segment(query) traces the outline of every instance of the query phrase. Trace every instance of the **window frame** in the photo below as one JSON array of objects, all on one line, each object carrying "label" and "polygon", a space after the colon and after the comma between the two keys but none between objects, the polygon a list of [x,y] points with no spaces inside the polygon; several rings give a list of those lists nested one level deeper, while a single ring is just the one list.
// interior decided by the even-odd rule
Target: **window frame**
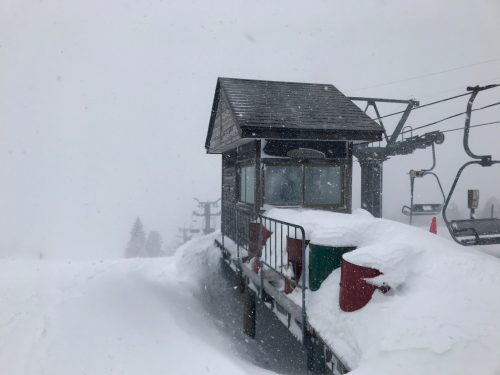
[{"label": "window frame", "polygon": [[[257,172],[258,174],[256,163],[247,162],[245,163],[241,163],[237,165],[237,181],[238,189],[237,202],[246,205],[251,206],[255,205],[256,195],[256,188]],[[253,201],[249,202],[241,199],[242,189],[242,172],[243,168],[247,168],[250,167],[254,167],[254,171],[253,188],[252,186],[253,194]],[[245,199],[246,197],[246,180],[245,182]]]},{"label": "window frame", "polygon": [[[349,160],[344,159],[330,160],[332,159],[324,160],[298,161],[287,159],[282,159],[275,158],[271,159],[263,159],[262,177],[263,203],[273,206],[280,207],[300,207],[322,209],[326,209],[344,211],[348,211],[347,203],[349,199],[349,183],[350,181]],[[266,188],[266,175],[265,170],[267,166],[289,167],[290,166],[300,166],[302,170],[302,180],[301,203],[292,205],[277,205],[266,201],[266,196],[265,192]],[[319,166],[330,167],[340,167],[340,176],[342,189],[340,195],[340,202],[337,204],[305,204],[305,170],[308,166],[321,167]]]}]

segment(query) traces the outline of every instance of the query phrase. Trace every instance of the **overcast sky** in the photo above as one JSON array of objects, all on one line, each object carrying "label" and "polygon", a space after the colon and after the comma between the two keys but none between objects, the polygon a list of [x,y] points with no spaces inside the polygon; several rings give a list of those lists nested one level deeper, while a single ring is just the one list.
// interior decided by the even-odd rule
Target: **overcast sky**
[{"label": "overcast sky", "polygon": [[[189,221],[194,198],[215,199],[220,195],[220,156],[205,155],[204,144],[217,76],[323,83],[331,83],[346,94],[421,100],[422,103],[464,92],[468,84],[500,83],[500,1],[335,1],[109,1],[3,0],[0,4],[0,256],[43,253],[47,256],[110,257],[122,255],[133,220],[139,214],[148,230],[158,229],[170,243],[177,226]],[[411,157],[392,159],[385,166],[386,216],[396,217],[401,205],[408,202],[408,169],[430,166],[430,152],[420,151]],[[446,190],[450,187],[452,175],[465,159],[459,132],[447,134],[445,145],[438,146],[438,168]],[[416,126],[465,110],[465,99],[415,112],[407,123]],[[472,147],[480,152],[499,153],[500,126],[473,129]],[[472,179],[485,193],[498,195],[500,168]],[[472,123],[500,120],[500,106],[474,114]],[[479,96],[477,106],[500,101],[500,88]],[[442,129],[463,126],[463,117],[443,124]],[[426,192],[435,195],[435,186],[422,184]],[[381,107],[387,113],[400,108]]]}]

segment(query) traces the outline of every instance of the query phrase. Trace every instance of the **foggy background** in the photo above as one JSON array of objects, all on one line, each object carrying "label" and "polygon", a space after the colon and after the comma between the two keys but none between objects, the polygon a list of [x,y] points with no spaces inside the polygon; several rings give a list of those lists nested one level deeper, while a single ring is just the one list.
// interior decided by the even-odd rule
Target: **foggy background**
[{"label": "foggy background", "polygon": [[[325,1],[86,1],[74,2],[50,0],[43,1],[3,0],[0,6],[0,256],[95,257],[108,258],[122,256],[135,218],[140,216],[147,230],[159,230],[166,245],[173,242],[178,226],[189,223],[195,197],[211,201],[220,197],[220,156],[205,154],[204,145],[217,76],[333,84],[347,95],[421,100],[421,104],[465,92],[466,85],[500,83],[500,1],[387,1],[355,2]],[[384,217],[407,221],[399,212],[403,204],[409,204],[409,168],[421,169],[432,165],[430,148],[408,156],[394,158],[384,164]],[[445,144],[437,146],[437,171],[447,192],[458,167],[467,159],[462,147],[462,132],[446,133]],[[466,209],[465,188],[481,188],[481,203],[490,195],[500,196],[500,166],[470,173],[458,194],[457,204]],[[465,110],[467,97],[413,112],[406,124],[418,126]],[[478,154],[491,153],[500,159],[500,125],[471,129],[471,149]],[[417,181],[416,202],[439,200],[438,189],[431,181]],[[473,113],[472,124],[500,120],[500,106]],[[500,88],[477,95],[476,107],[500,101]],[[463,116],[419,132],[463,127]],[[405,108],[400,106],[380,105],[381,115]],[[398,117],[392,117],[385,122],[389,135]],[[359,166],[355,163],[354,186],[359,183]],[[354,188],[354,205],[359,207],[359,189]]]}]

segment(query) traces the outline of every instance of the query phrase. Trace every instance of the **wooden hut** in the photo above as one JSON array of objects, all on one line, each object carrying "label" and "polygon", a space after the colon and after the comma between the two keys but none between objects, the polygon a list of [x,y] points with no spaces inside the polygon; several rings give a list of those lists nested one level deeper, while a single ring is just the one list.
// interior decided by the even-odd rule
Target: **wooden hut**
[{"label": "wooden hut", "polygon": [[351,213],[353,143],[357,142],[376,141],[381,139],[383,129],[350,100],[331,84],[315,84],[224,78],[218,78],[205,146],[208,154],[222,154],[222,206],[229,204],[250,209],[256,212],[267,206],[316,208]]}]

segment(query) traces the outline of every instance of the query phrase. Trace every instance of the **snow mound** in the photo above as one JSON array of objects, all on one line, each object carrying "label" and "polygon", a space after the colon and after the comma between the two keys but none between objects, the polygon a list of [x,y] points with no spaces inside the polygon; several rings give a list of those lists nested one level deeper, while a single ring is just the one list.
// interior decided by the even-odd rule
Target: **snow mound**
[{"label": "snow mound", "polygon": [[266,374],[270,373],[239,358],[232,348],[231,340],[216,329],[194,292],[203,287],[202,281],[207,272],[215,272],[214,260],[218,250],[213,247],[213,235],[192,241],[181,248],[174,257],[147,259],[142,258],[110,261],[8,260],[0,260],[0,374],[16,375],[57,374],[190,374],[207,373],[230,374]]},{"label": "snow mound", "polygon": [[379,269],[384,274],[370,280],[377,284],[387,283],[392,288],[387,295],[377,291],[368,305],[356,312],[346,313],[338,307],[340,270],[334,271],[316,292],[309,292],[307,296],[308,315],[311,323],[354,370],[351,374],[500,374],[500,357],[498,351],[500,344],[500,260],[473,248],[467,248],[418,228],[387,220],[374,218],[361,209],[351,215],[304,209],[270,209],[267,216],[303,226],[312,243],[333,246],[357,246],[355,250],[343,256],[351,263]]}]

